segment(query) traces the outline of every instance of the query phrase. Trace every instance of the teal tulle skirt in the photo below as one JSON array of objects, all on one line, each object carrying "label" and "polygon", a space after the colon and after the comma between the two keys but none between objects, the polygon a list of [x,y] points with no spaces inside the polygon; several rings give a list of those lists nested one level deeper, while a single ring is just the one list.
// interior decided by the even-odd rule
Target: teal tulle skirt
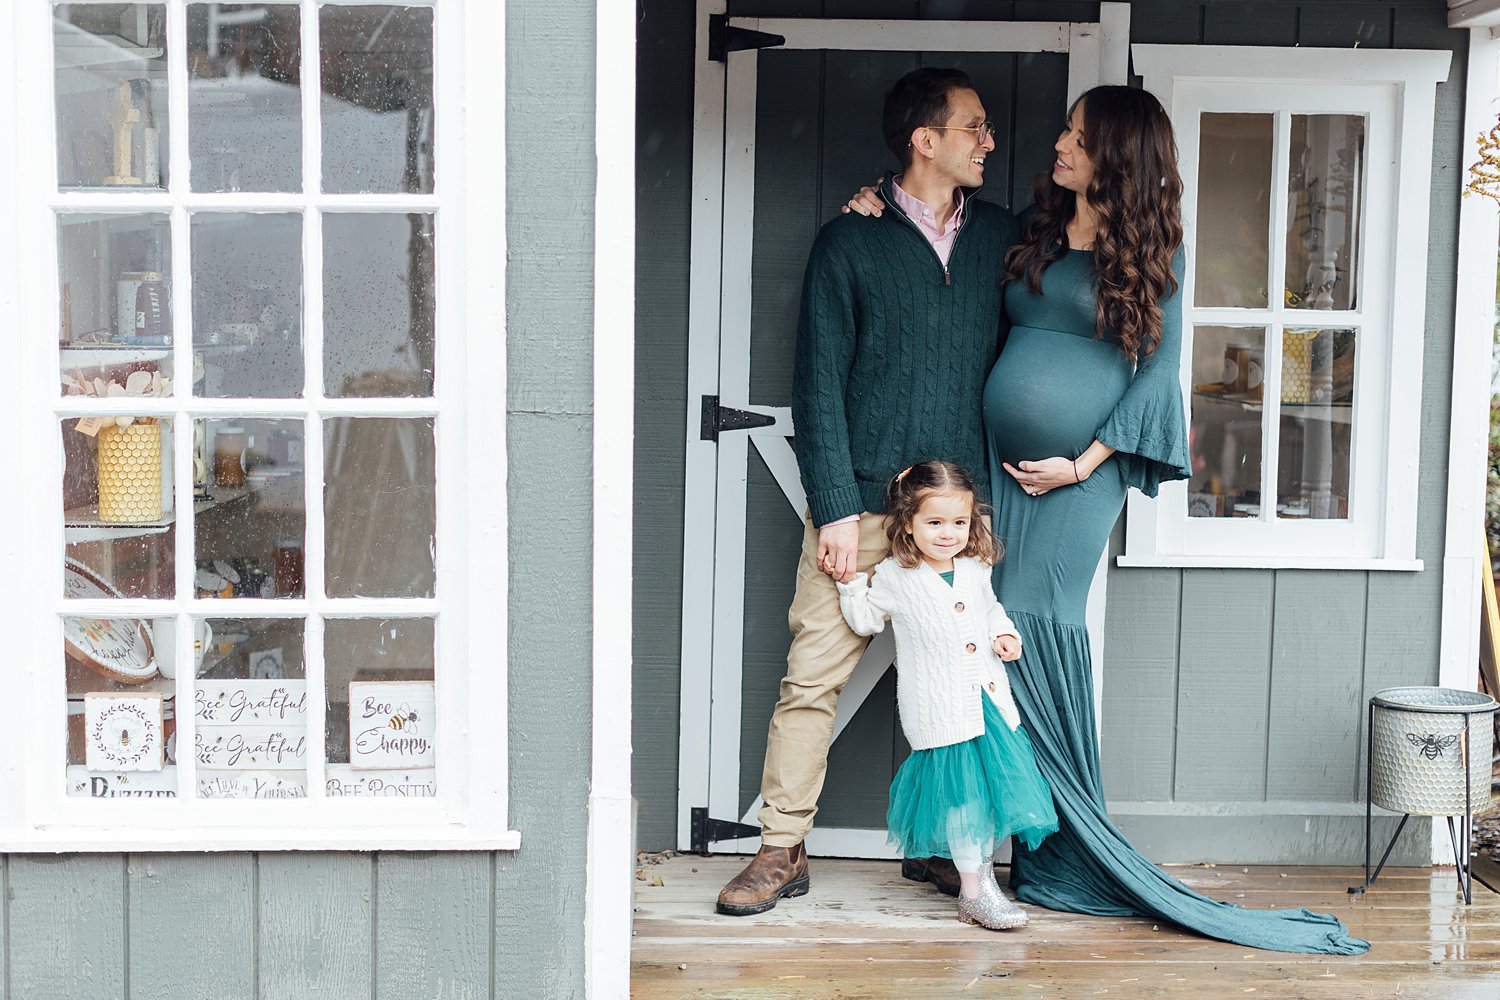
[{"label": "teal tulle skirt", "polygon": [[966,841],[997,846],[1006,837],[1015,835],[1032,849],[1059,828],[1049,785],[1039,772],[1025,725],[1011,731],[988,696],[981,694],[985,733],[962,743],[911,752],[892,781],[887,819],[890,843],[897,844],[905,857],[953,857],[949,843]]}]

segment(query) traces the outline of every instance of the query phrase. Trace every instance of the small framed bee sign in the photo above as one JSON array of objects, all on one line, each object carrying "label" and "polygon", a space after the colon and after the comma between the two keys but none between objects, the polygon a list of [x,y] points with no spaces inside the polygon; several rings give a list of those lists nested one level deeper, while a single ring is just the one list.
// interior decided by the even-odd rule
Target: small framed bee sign
[{"label": "small framed bee sign", "polygon": [[163,767],[163,697],[160,691],[128,694],[102,693],[85,693],[86,769],[92,772],[160,771]]},{"label": "small framed bee sign", "polygon": [[349,754],[351,767],[360,770],[403,770],[435,767],[435,691],[433,681],[421,682],[350,682],[349,687]]}]

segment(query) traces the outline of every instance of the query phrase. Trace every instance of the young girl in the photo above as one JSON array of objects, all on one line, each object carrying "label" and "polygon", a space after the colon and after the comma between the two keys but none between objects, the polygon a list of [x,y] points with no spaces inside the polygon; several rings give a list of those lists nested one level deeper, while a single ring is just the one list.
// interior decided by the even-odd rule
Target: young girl
[{"label": "young girl", "polygon": [[951,857],[961,876],[958,919],[996,930],[1025,926],[1028,915],[999,891],[990,857],[1002,838],[1015,834],[1033,848],[1059,827],[1049,787],[1037,768],[1027,733],[1021,728],[1002,661],[1021,657],[1020,635],[990,589],[990,569],[1000,552],[969,475],[952,463],[927,460],[900,473],[888,488],[888,532],[892,554],[874,568],[871,580],[862,573],[839,585],[842,613],[854,632],[870,636],[883,630],[887,616],[893,622],[897,646],[897,695],[902,729],[913,750],[892,781],[888,814],[889,837],[910,857]]}]

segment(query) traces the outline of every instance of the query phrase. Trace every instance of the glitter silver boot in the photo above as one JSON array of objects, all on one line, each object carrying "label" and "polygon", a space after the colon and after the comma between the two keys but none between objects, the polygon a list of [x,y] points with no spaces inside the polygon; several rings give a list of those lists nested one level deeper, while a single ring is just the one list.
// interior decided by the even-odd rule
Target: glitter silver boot
[{"label": "glitter silver boot", "polygon": [[995,878],[993,864],[986,862],[980,866],[978,878],[978,895],[973,899],[960,895],[958,902],[958,916],[961,921],[982,926],[994,930],[1007,930],[1025,926],[1029,920],[1027,913],[1014,902],[1003,894]]}]

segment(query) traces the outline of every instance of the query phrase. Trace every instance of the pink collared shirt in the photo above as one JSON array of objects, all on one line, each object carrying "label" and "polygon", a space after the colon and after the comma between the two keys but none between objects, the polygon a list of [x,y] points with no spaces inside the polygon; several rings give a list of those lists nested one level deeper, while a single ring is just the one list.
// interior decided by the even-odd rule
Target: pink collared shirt
[{"label": "pink collared shirt", "polygon": [[962,189],[954,189],[955,209],[943,227],[938,225],[934,209],[904,190],[900,185],[901,176],[892,179],[892,186],[897,206],[914,222],[933,247],[945,268],[948,264],[955,239],[963,218],[964,196]]}]

